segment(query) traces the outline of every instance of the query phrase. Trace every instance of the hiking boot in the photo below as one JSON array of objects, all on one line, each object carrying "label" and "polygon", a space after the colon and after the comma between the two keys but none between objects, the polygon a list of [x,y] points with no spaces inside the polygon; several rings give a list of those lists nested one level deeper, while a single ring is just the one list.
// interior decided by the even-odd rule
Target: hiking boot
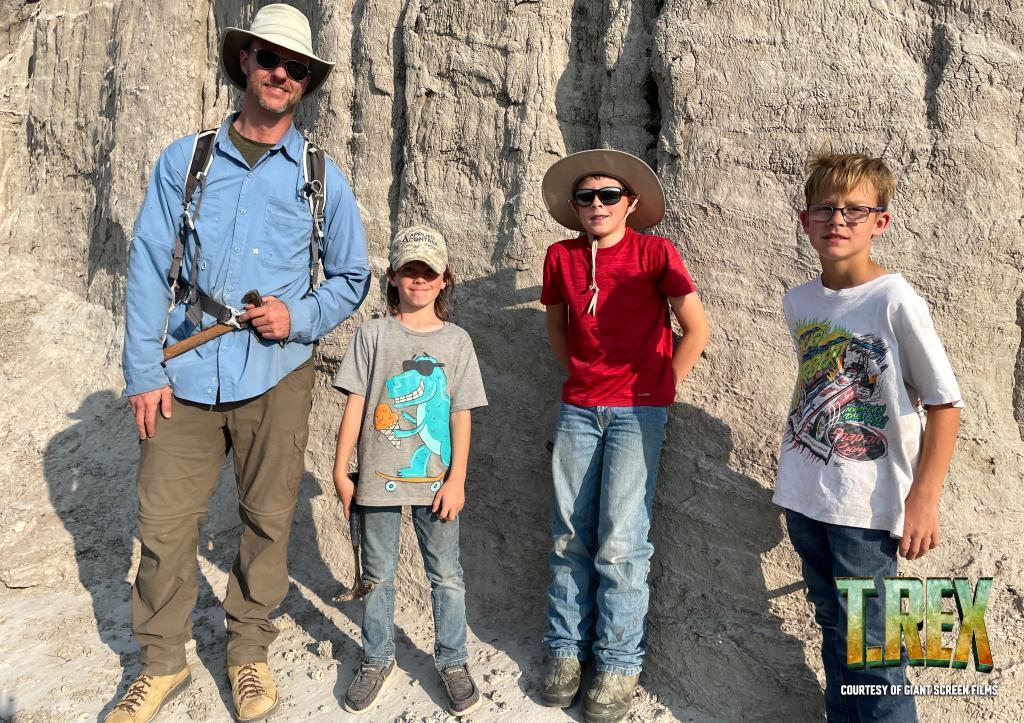
[{"label": "hiking boot", "polygon": [[191,681],[189,668],[187,666],[176,674],[161,676],[141,675],[132,682],[125,694],[104,719],[104,723],[146,723],[154,718],[161,709],[163,705],[187,687]]},{"label": "hiking boot", "polygon": [[541,687],[540,695],[544,705],[563,708],[571,705],[580,687],[581,673],[581,662],[575,658],[551,658]]},{"label": "hiking boot", "polygon": [[393,675],[396,669],[395,661],[391,660],[388,665],[384,667],[363,662],[350,685],[346,694],[344,702],[344,709],[351,713],[362,713],[369,709],[376,701],[381,691]]},{"label": "hiking boot", "polygon": [[266,662],[253,662],[238,666],[228,666],[227,672],[231,688],[236,720],[245,722],[260,720],[267,716],[278,704],[278,692]]},{"label": "hiking boot", "polygon": [[456,717],[465,716],[478,708],[482,701],[480,693],[469,672],[468,663],[440,670],[440,675],[449,699],[449,712]]},{"label": "hiking boot", "polygon": [[627,714],[631,706],[633,693],[637,685],[639,675],[627,675],[604,672],[598,672],[587,692],[584,702],[584,717],[587,723],[611,723],[622,720]]}]

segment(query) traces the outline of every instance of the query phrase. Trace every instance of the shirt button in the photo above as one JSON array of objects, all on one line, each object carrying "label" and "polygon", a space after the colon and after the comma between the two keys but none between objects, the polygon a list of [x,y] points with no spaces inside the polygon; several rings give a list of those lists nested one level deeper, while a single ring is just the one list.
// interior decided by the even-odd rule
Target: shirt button
[{"label": "shirt button", "polygon": [[234,253],[239,253],[240,251],[240,247],[236,246],[233,248]]},{"label": "shirt button", "polygon": [[252,178],[253,177],[253,173],[251,172],[250,171],[247,175],[248,178]]},{"label": "shirt button", "polygon": [[242,208],[244,209],[240,209],[240,213],[241,215],[245,215],[247,213],[246,209]]},{"label": "shirt button", "polygon": [[228,285],[226,288],[227,291],[233,291],[235,288],[235,286],[233,285]]}]

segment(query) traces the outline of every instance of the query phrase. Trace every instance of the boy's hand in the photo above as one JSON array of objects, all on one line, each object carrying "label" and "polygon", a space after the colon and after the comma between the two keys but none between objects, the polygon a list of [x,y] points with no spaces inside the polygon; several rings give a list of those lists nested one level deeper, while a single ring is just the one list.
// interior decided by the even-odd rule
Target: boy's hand
[{"label": "boy's hand", "polygon": [[339,470],[336,466],[333,476],[334,483],[337,493],[342,504],[343,512],[345,519],[348,520],[350,516],[350,510],[355,491],[355,485],[349,477],[346,469]]},{"label": "boy's hand", "polygon": [[443,521],[453,521],[465,505],[464,480],[449,477],[435,495],[432,505],[432,511]]},{"label": "boy's hand", "polygon": [[931,501],[919,495],[909,494],[905,502],[905,517],[903,533],[900,543],[899,551],[900,555],[909,560],[918,559],[939,545],[940,539],[939,510],[937,501]]}]

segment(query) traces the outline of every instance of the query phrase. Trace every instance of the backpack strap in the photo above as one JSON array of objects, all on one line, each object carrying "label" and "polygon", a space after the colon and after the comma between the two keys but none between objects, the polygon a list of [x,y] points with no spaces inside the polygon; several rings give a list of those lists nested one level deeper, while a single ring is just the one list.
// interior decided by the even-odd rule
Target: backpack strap
[{"label": "backpack strap", "polygon": [[[181,222],[172,254],[172,261],[168,276],[172,293],[171,308],[180,301],[179,294],[183,292],[178,288],[186,243],[189,233],[195,231],[195,220],[199,214],[205,182],[213,157],[213,148],[217,129],[208,129],[199,132],[194,139],[191,155],[183,189]],[[198,187],[199,193],[194,212],[190,211],[190,205]]]},{"label": "backpack strap", "polygon": [[[182,300],[187,304],[186,318],[195,326],[199,326],[204,312],[222,322],[232,318],[234,310],[214,300],[199,290],[196,284],[201,243],[195,223],[199,216],[207,176],[214,157],[214,142],[219,129],[206,129],[196,134],[183,189],[181,223],[175,241],[171,265],[168,275],[172,296],[168,313]],[[302,194],[307,200],[313,220],[310,242],[310,290],[314,288],[317,280],[320,257],[320,243],[324,236],[323,229],[327,187],[326,156],[324,150],[305,139],[302,160],[303,179]],[[189,284],[182,284],[181,277],[185,248],[190,235],[195,239],[195,249],[190,267]]]},{"label": "backpack strap", "polygon": [[320,243],[324,236],[323,228],[327,189],[326,153],[306,138],[303,149],[303,182],[302,193],[308,202],[313,221],[310,243],[310,290],[314,288],[317,282],[320,257]]}]

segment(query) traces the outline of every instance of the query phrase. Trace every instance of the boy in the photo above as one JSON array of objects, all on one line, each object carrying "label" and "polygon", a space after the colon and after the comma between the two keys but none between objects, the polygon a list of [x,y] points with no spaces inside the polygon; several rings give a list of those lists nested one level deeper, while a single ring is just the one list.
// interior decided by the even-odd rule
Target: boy
[{"label": "boy", "polygon": [[[570,706],[579,689],[581,661],[594,656],[597,673],[583,703],[586,721],[618,721],[628,712],[645,653],[643,638],[648,602],[647,574],[653,546],[647,541],[657,471],[669,405],[673,403],[676,386],[685,378],[709,339],[706,315],[682,259],[670,241],[633,230],[657,225],[665,213],[664,193],[654,173],[642,160],[615,150],[591,150],[567,156],[548,169],[541,187],[549,213],[563,225],[584,234],[553,244],[547,252],[541,301],[546,306],[548,335],[554,354],[567,374],[553,450],[554,506],[547,634],[549,665],[540,693],[545,705]],[[669,307],[682,327],[683,339],[673,352]]]},{"label": "boy", "polygon": [[[822,660],[826,676],[825,706],[828,721],[870,720],[917,721],[914,697],[902,695],[842,696],[842,684],[906,685],[906,657],[897,665],[853,670],[846,665],[846,600],[836,592],[835,577],[874,577],[879,591],[885,576],[896,576],[896,552],[915,560],[939,544],[939,493],[953,453],[962,404],[959,388],[925,303],[899,274],[889,274],[870,258],[872,242],[890,226],[889,203],[895,189],[895,178],[882,160],[865,156],[822,154],[811,160],[805,188],[806,209],[800,213],[801,224],[821,262],[822,275],[786,293],[783,310],[798,354],[798,377],[784,433],[774,502],[785,508],[789,535],[802,562],[803,574],[822,629]],[[867,645],[884,644],[884,601],[878,597],[866,599]],[[923,426],[921,407],[927,412],[927,426]]]}]

